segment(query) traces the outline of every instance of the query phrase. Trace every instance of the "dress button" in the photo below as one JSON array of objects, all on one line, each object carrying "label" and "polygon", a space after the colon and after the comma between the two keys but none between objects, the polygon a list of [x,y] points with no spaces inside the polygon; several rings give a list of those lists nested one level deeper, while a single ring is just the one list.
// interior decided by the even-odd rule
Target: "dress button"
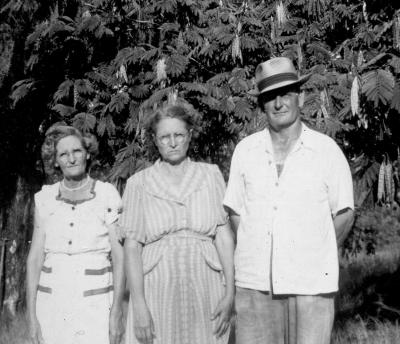
[{"label": "dress button", "polygon": [[74,223],[71,222],[70,225],[72,228],[74,225]]},{"label": "dress button", "polygon": [[70,241],[69,239],[68,244],[71,245],[72,243],[71,239]]}]

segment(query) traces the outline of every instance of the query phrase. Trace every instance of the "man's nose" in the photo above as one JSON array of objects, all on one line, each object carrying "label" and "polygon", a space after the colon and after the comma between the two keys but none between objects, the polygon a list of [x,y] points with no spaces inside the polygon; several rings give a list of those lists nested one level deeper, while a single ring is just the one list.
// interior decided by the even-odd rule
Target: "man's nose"
[{"label": "man's nose", "polygon": [[274,104],[275,108],[280,108],[282,105],[282,101],[281,96],[277,95],[275,99]]}]

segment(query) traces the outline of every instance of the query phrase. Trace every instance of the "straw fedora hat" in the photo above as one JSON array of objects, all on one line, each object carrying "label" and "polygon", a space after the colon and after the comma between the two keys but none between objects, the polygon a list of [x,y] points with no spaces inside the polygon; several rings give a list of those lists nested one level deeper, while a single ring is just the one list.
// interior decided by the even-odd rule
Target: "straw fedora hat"
[{"label": "straw fedora hat", "polygon": [[255,80],[257,88],[255,95],[257,95],[277,89],[285,86],[294,85],[301,85],[307,81],[310,78],[311,74],[308,74],[303,76],[299,76],[297,71],[292,62],[289,58],[283,57],[277,57],[266,61],[258,65],[256,69],[255,76]]}]

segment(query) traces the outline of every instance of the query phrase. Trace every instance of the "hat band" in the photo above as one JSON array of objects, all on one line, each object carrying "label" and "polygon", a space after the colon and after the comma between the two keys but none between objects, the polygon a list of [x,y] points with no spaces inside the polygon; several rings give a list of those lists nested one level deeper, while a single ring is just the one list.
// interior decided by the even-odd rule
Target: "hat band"
[{"label": "hat band", "polygon": [[275,84],[286,81],[299,81],[298,76],[294,73],[279,73],[281,74],[274,75],[261,80],[257,85],[259,91],[261,91],[266,88]]}]

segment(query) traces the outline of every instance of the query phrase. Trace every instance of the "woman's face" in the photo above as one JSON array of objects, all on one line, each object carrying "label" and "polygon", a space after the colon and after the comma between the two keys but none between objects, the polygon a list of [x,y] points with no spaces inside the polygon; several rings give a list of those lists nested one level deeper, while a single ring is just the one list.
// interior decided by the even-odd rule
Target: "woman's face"
[{"label": "woman's face", "polygon": [[89,159],[89,155],[86,150],[82,145],[81,140],[77,137],[72,135],[63,138],[57,143],[56,148],[56,166],[60,167],[63,174],[66,179],[71,179],[78,180],[84,178],[86,174],[86,170],[87,160]]},{"label": "woman's face", "polygon": [[191,138],[191,133],[187,129],[186,123],[180,119],[167,117],[160,120],[156,126],[155,136],[154,138],[156,145],[163,160],[171,164],[178,164],[186,158]]}]

